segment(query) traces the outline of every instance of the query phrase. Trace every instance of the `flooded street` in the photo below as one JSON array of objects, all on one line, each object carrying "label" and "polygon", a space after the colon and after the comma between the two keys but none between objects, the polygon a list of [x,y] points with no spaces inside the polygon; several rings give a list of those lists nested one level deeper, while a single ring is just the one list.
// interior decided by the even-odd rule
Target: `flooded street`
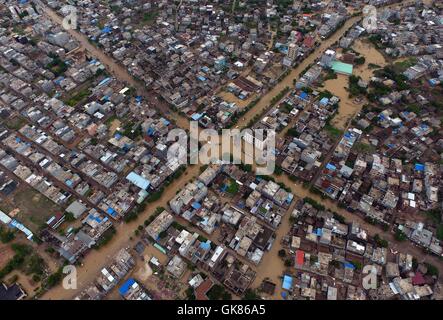
[{"label": "flooded street", "polygon": [[[137,220],[130,223],[121,223],[116,226],[116,234],[107,245],[97,250],[93,250],[86,255],[81,266],[77,268],[78,286],[77,290],[66,290],[59,285],[47,292],[42,299],[71,299],[93,282],[101,270],[121,248],[133,246],[135,241],[131,240],[138,225],[142,224],[160,206],[167,208],[168,201],[193,178],[200,174],[200,165],[188,166],[185,173],[166,188],[160,199],[148,205],[143,213],[139,214]],[[291,70],[290,74],[263,96],[259,102],[241,118],[237,124],[240,127],[246,126],[254,116],[263,112],[270,104],[272,99],[286,87],[293,87],[293,80],[298,78],[304,69],[322,55],[324,51],[338,41],[353,24],[362,17],[353,17],[346,22],[344,26],[328,39],[323,41],[319,47],[298,66]],[[253,288],[258,287],[264,278],[269,278],[277,284],[275,299],[279,296],[281,284],[280,278],[285,270],[283,260],[279,258],[277,253],[280,249],[280,241],[290,229],[289,217],[295,201],[286,215],[282,224],[276,232],[277,238],[270,252],[266,253],[261,264],[257,268],[257,276]],[[369,224],[361,217],[341,209],[332,200],[323,200],[322,198],[290,180],[287,175],[275,176],[276,182],[282,182],[291,189],[295,196],[301,198],[308,196],[324,204],[327,208],[342,215],[349,221],[357,221],[372,234],[378,233],[390,241],[393,236],[377,227]],[[144,85],[134,80],[125,69],[115,61],[89,42],[85,36],[74,30],[68,30],[71,35],[88,51],[102,62],[115,77],[133,86],[148,99],[152,100],[152,95],[148,93]],[[339,124],[344,123],[358,111],[360,107],[349,100],[348,93],[344,88],[347,84],[347,79],[342,79],[340,75],[339,78],[325,82],[325,88],[341,98],[339,113],[336,117]],[[365,69],[369,63],[380,64],[379,57],[369,48],[365,49],[363,45],[355,49],[367,58],[365,66],[361,66],[361,77],[367,77]],[[188,119],[168,111],[168,117],[174,120],[179,127],[190,128]],[[61,24],[62,20],[56,13],[45,7],[46,14],[56,23]],[[420,249],[412,247],[412,253],[418,257],[424,256]],[[430,261],[439,259],[435,257],[425,256]],[[439,267],[442,262],[437,262]]]},{"label": "flooded street", "polygon": [[[250,110],[238,121],[237,125],[241,128],[247,125],[250,120],[257,114],[261,113],[268,108],[271,102],[272,98],[279,94],[285,87],[293,88],[293,80],[298,79],[305,69],[323,55],[324,51],[332,46],[357,22],[363,18],[360,16],[354,16],[346,21],[344,25],[329,38],[322,41],[318,47],[296,67],[267,93],[260,100],[255,107]],[[392,8],[414,4],[414,1],[402,1],[401,3],[385,6],[385,8]],[[372,59],[371,56],[366,57],[367,63],[371,63]],[[360,52],[364,55],[364,47]],[[379,61],[377,54],[375,61]],[[348,114],[352,114],[351,110]],[[345,85],[347,86],[347,80]],[[337,84],[336,87],[340,87]],[[430,0],[424,1],[429,2]]]},{"label": "flooded street", "polygon": [[288,87],[293,88],[293,79],[298,79],[304,70],[322,56],[323,52],[330,47],[344,35],[349,28],[351,28],[354,23],[358,21],[361,17],[354,17],[346,21],[343,27],[336,31],[329,39],[325,40],[307,57],[284,78],[262,97],[255,107],[250,110],[239,120],[237,124],[240,128],[246,126],[251,119],[256,115],[261,113],[268,108],[273,98],[281,92],[284,88]]},{"label": "flooded street", "polygon": [[276,239],[270,251],[266,252],[261,263],[257,268],[257,276],[251,288],[259,288],[264,279],[268,279],[276,284],[276,290],[273,296],[266,296],[270,299],[277,299],[282,300],[281,293],[282,277],[287,269],[284,265],[284,260],[278,256],[278,252],[281,248],[280,241],[291,230],[291,225],[289,218],[297,200],[305,197],[309,197],[324,205],[329,210],[337,213],[343,216],[348,223],[355,222],[359,223],[361,227],[368,231],[368,235],[373,236],[376,234],[390,242],[390,249],[402,252],[408,252],[417,258],[419,262],[428,262],[434,264],[442,273],[443,269],[443,265],[438,257],[424,253],[422,249],[416,246],[411,245],[409,241],[401,242],[396,241],[392,232],[382,230],[379,226],[370,224],[361,216],[355,213],[351,213],[344,209],[337,206],[335,202],[328,198],[324,199],[318,195],[311,192],[307,189],[303,188],[301,184],[292,182],[286,174],[279,175],[281,176],[274,175],[275,181],[283,183],[292,190],[292,192],[296,197],[290,207],[276,233]]},{"label": "flooded street", "polygon": [[278,256],[278,252],[281,248],[280,244],[282,239],[288,234],[291,228],[291,224],[289,220],[290,214],[295,206],[296,200],[291,204],[290,208],[282,220],[282,223],[276,231],[276,238],[272,247],[270,251],[265,253],[263,258],[261,262],[256,269],[257,273],[256,277],[251,287],[254,288],[259,288],[262,282],[266,279],[276,284],[276,288],[275,292],[273,296],[268,296],[269,299],[281,299],[279,288],[281,288],[281,279],[286,269],[284,265],[284,260]]},{"label": "flooded street", "polygon": [[352,118],[361,108],[361,104],[357,103],[351,98],[349,98],[349,92],[347,91],[348,85],[348,76],[344,75],[338,74],[336,79],[331,79],[324,82],[324,89],[329,91],[340,99],[339,106],[338,110],[331,122],[333,126],[341,130],[345,129],[350,118]]},{"label": "flooded street", "polygon": [[[79,42],[79,46],[87,51],[101,62],[106,68],[106,70],[116,78],[125,83],[126,85],[131,86],[137,89],[137,93],[144,97],[148,101],[156,105],[169,119],[174,120],[177,126],[184,128],[189,128],[189,120],[182,116],[166,108],[166,103],[160,103],[154,93],[149,91],[146,86],[132,77],[123,65],[121,65],[116,61],[90,42],[87,37],[76,30],[72,29],[68,29],[67,31],[75,40]],[[51,19],[56,24],[61,25],[63,20],[55,11],[44,5],[41,1],[37,1],[43,9],[47,17]]]},{"label": "flooded street", "polygon": [[109,243],[97,250],[93,250],[86,255],[81,266],[77,268],[78,280],[78,290],[66,290],[60,285],[52,289],[42,296],[43,299],[71,299],[79,293],[97,277],[100,271],[107,263],[113,259],[113,255],[119,250],[124,247],[135,246],[135,241],[129,238],[134,237],[134,230],[155,212],[155,209],[160,206],[166,208],[169,200],[175,196],[176,192],[184,187],[190,180],[199,175],[200,171],[200,166],[195,165],[189,166],[180,178],[174,181],[170,187],[166,188],[162,196],[158,201],[148,204],[144,212],[140,213],[137,220],[127,223],[122,222],[116,226],[116,234]]}]

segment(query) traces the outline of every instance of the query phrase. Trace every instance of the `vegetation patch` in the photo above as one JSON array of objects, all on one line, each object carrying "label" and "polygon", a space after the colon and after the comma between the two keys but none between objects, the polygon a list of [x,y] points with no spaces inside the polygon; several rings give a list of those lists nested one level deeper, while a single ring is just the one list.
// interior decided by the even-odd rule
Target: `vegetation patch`
[{"label": "vegetation patch", "polygon": [[328,123],[329,124],[326,124],[324,128],[330,137],[334,139],[334,140],[337,139],[343,135],[343,131],[339,129]]},{"label": "vegetation patch", "polygon": [[104,232],[102,236],[93,248],[97,249],[97,250],[109,243],[116,233],[116,230],[114,226],[111,226],[109,229]]},{"label": "vegetation patch", "polygon": [[68,99],[64,100],[64,103],[72,107],[76,106],[78,104],[85,99],[90,96],[91,92],[90,89],[86,88],[76,93]]},{"label": "vegetation patch", "polygon": [[231,300],[232,298],[231,294],[223,287],[223,286],[216,284],[208,291],[207,295],[210,300]]}]

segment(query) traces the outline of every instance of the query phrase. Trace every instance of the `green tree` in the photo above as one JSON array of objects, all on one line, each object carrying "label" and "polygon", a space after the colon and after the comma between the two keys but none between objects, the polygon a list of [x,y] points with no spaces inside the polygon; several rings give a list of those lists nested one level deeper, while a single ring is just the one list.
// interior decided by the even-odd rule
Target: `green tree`
[{"label": "green tree", "polygon": [[259,294],[255,290],[249,288],[245,291],[244,298],[243,296],[242,300],[259,300],[261,298]]},{"label": "green tree", "polygon": [[286,251],[283,249],[282,249],[278,251],[278,256],[282,258],[286,256]]},{"label": "green tree", "polygon": [[395,235],[395,239],[398,241],[403,241],[407,239],[407,237],[405,233],[398,229],[397,228]]}]

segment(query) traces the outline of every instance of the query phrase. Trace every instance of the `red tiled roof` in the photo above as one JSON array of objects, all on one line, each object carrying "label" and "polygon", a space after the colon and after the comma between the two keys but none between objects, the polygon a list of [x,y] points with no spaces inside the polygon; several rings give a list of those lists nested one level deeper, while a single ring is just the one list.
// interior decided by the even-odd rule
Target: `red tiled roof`
[{"label": "red tiled roof", "polygon": [[296,253],[296,261],[299,266],[302,266],[304,263],[304,251],[300,250],[297,250]]},{"label": "red tiled roof", "polygon": [[210,290],[214,283],[213,282],[211,279],[207,278],[204,282],[199,285],[195,290],[195,296],[196,300],[209,300],[206,294]]},{"label": "red tiled roof", "polygon": [[423,276],[420,272],[416,272],[413,278],[412,279],[412,284],[415,285],[424,285],[426,282]]},{"label": "red tiled roof", "polygon": [[308,47],[312,47],[314,44],[314,39],[311,37],[309,36],[305,38],[303,42],[304,45]]}]

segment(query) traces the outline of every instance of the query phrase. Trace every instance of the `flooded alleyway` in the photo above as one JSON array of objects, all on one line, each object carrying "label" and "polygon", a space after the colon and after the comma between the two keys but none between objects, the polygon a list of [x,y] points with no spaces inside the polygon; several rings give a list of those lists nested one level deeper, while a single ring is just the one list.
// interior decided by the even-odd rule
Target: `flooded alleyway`
[{"label": "flooded alleyway", "polygon": [[130,247],[135,245],[135,241],[129,238],[134,237],[134,232],[137,228],[137,226],[141,224],[152,215],[157,207],[162,207],[166,208],[169,200],[175,196],[176,192],[184,187],[192,179],[199,175],[201,166],[195,165],[189,166],[179,179],[175,180],[164,192],[159,200],[147,205],[145,210],[140,214],[136,220],[129,223],[122,222],[116,226],[116,234],[109,243],[97,250],[93,250],[86,255],[81,266],[77,268],[78,274],[78,290],[66,290],[60,285],[47,292],[42,298],[45,299],[71,299],[78,294],[97,277],[101,269],[112,260],[114,254],[124,247]]},{"label": "flooded alleyway", "polygon": [[[137,220],[130,223],[121,223],[116,226],[116,234],[110,242],[99,250],[93,250],[87,254],[78,270],[78,290],[64,290],[60,284],[47,292],[42,299],[71,299],[79,293],[97,277],[101,268],[109,262],[117,251],[123,247],[129,247],[135,244],[134,240],[131,240],[138,225],[142,224],[148,217],[154,213],[156,208],[161,206],[166,208],[168,201],[192,179],[200,173],[200,165],[188,166],[184,174],[167,187],[159,200],[149,204],[144,211],[138,216]],[[290,74],[262,97],[255,107],[250,110],[239,120],[238,127],[244,127],[255,115],[260,113],[270,105],[272,99],[286,87],[292,87],[294,79],[298,78],[304,69],[322,55],[325,50],[333,45],[355,23],[362,17],[353,17],[346,22],[344,26],[323,43],[297,67],[291,70]],[[277,232],[277,238],[270,252],[266,253],[261,264],[257,268],[257,276],[253,287],[257,287],[264,278],[270,278],[279,288],[281,284],[279,279],[282,275],[285,269],[283,262],[277,255],[280,248],[280,241],[290,229],[289,217],[291,210],[289,210]],[[292,189],[294,195],[301,198],[308,196],[320,202],[330,209],[342,215],[349,221],[357,221],[372,234],[379,233],[389,240],[394,237],[389,233],[385,233],[379,228],[365,222],[363,218],[339,208],[333,201],[324,199],[295,183],[284,174],[275,177],[276,181],[283,182]],[[125,69],[115,61],[89,42],[85,36],[74,30],[69,30],[70,34],[88,51],[102,62],[111,73],[119,79],[135,87],[148,98],[152,100],[151,94],[147,92],[145,86],[134,80]],[[340,78],[326,82],[324,87],[342,99],[341,106],[337,119],[346,123],[347,118],[358,112],[360,106],[354,106],[349,99],[348,94],[344,87],[348,82]],[[170,118],[176,121],[178,127],[189,128],[189,121],[185,118],[174,113],[170,112]],[[56,23],[61,24],[61,18],[53,11],[46,7],[45,12]],[[438,258],[426,255],[412,247],[412,253],[418,257],[432,261]],[[372,63],[379,64],[379,57],[372,61],[370,55],[366,59],[366,64]],[[361,47],[355,49],[363,55],[365,50],[373,50]],[[363,69],[361,77],[367,77]]]}]

